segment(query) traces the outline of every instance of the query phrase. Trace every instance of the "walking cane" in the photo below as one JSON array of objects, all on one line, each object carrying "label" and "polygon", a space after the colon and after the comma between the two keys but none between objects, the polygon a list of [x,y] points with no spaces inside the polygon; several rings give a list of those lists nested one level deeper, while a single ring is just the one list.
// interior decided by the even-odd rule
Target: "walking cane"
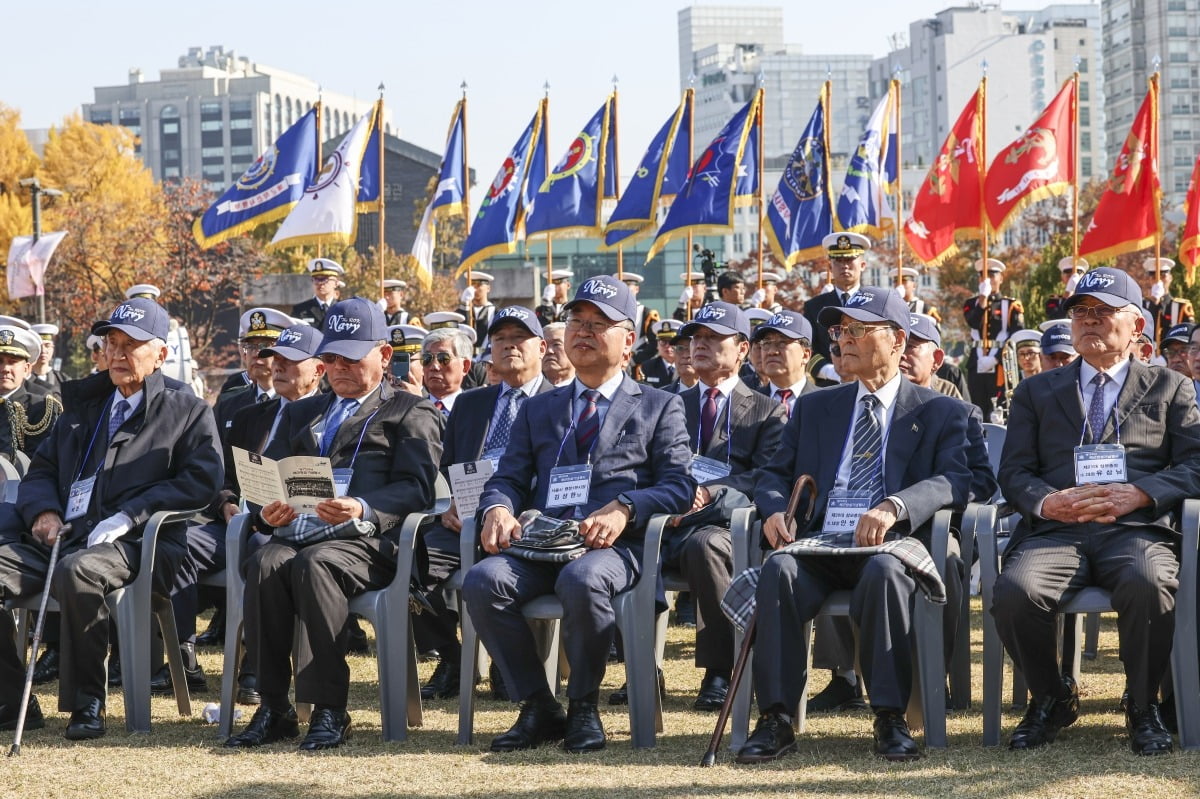
[{"label": "walking cane", "polygon": [[[700,763],[701,768],[714,765],[736,694],[743,678],[745,669],[755,638],[757,612],[755,610],[745,626],[742,643],[733,669],[727,694],[719,713],[707,750]],[[811,520],[814,511],[817,489],[814,477],[805,473],[796,479],[785,514],[785,526],[791,531],[803,490],[809,489],[809,502],[805,515],[805,522]]]},{"label": "walking cane", "polygon": [[51,583],[56,565],[61,540],[72,529],[72,523],[67,523],[59,529],[51,549],[45,585],[40,602],[28,664],[21,702],[18,714],[13,743],[8,754],[9,758],[20,753],[29,700],[32,690],[34,672],[43,630]]}]

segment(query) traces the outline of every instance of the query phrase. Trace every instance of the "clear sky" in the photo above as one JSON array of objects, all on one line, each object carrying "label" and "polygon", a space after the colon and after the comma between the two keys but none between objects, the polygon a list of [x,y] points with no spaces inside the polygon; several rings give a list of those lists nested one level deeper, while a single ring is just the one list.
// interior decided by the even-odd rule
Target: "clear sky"
[{"label": "clear sky", "polygon": [[[480,184],[487,184],[534,111],[545,81],[551,84],[551,157],[554,161],[603,100],[615,73],[620,81],[620,160],[624,175],[636,165],[654,132],[678,102],[678,14],[686,0],[608,0],[582,4],[548,0],[376,0],[265,2],[261,0],[60,0],[42,3],[12,1],[4,7],[5,65],[0,72],[0,101],[21,110],[23,127],[47,128],[92,99],[93,86],[126,84],[129,68],[142,67],[146,80],[156,80],[161,67],[173,67],[189,46],[223,45],[255,61],[310,77],[332,91],[373,99],[380,80],[387,85],[385,99],[403,138],[434,151],[442,150],[449,116],[464,80],[469,84],[470,159]],[[785,40],[810,53],[887,53],[889,34],[908,30],[909,23],[955,4],[947,0],[854,0],[850,2],[773,2],[752,4],[785,7]],[[727,0],[721,5],[753,5],[740,0]]]}]

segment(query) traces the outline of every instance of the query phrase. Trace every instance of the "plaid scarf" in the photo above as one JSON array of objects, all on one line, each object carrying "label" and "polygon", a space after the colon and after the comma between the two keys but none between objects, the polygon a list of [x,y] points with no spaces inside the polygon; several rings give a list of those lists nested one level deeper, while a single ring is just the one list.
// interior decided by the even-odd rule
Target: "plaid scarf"
[{"label": "plaid scarf", "polygon": [[368,537],[378,535],[378,530],[375,524],[355,519],[351,519],[335,525],[330,525],[313,514],[300,514],[291,522],[275,529],[275,536],[302,547],[334,538],[345,538]]}]

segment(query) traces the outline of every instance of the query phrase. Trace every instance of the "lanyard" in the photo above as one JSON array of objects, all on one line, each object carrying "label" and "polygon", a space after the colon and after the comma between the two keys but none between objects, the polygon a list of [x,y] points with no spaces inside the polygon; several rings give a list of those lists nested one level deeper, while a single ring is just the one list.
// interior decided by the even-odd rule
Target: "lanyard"
[{"label": "lanyard", "polygon": [[[558,467],[565,444],[569,436],[573,434],[576,429],[576,425],[574,407],[574,403],[576,398],[572,398],[571,405],[571,421],[560,442],[555,461],[554,468]],[[587,463],[590,464],[591,460],[591,454],[599,438],[599,432],[598,431],[591,443],[587,452]],[[597,417],[600,413],[599,406],[599,401],[597,401]]]},{"label": "lanyard", "polygon": [[[102,426],[108,422],[111,417],[111,411],[112,397],[106,403],[91,437],[87,448],[76,475],[75,481],[79,480],[87,463],[95,441]],[[96,473],[98,473],[102,467],[102,465],[97,467]]]},{"label": "lanyard", "polygon": [[353,469],[366,432],[371,422],[383,408],[378,408],[366,419],[360,432],[349,466],[345,468]]},{"label": "lanyard", "polygon": [[[725,402],[726,422],[726,464],[731,464],[731,459],[732,442],[731,401],[732,397],[728,397]],[[703,454],[700,452],[702,439],[702,419],[698,426],[696,438],[696,446],[695,451],[698,456]]]}]

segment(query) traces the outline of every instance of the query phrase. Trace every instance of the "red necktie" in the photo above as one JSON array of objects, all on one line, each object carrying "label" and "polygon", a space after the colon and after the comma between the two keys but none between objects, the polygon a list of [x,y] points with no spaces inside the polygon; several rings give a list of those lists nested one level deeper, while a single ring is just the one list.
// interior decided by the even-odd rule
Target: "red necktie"
[{"label": "red necktie", "polygon": [[794,394],[790,389],[782,389],[777,391],[777,397],[784,406],[786,418],[790,419],[791,409],[789,402]]}]

